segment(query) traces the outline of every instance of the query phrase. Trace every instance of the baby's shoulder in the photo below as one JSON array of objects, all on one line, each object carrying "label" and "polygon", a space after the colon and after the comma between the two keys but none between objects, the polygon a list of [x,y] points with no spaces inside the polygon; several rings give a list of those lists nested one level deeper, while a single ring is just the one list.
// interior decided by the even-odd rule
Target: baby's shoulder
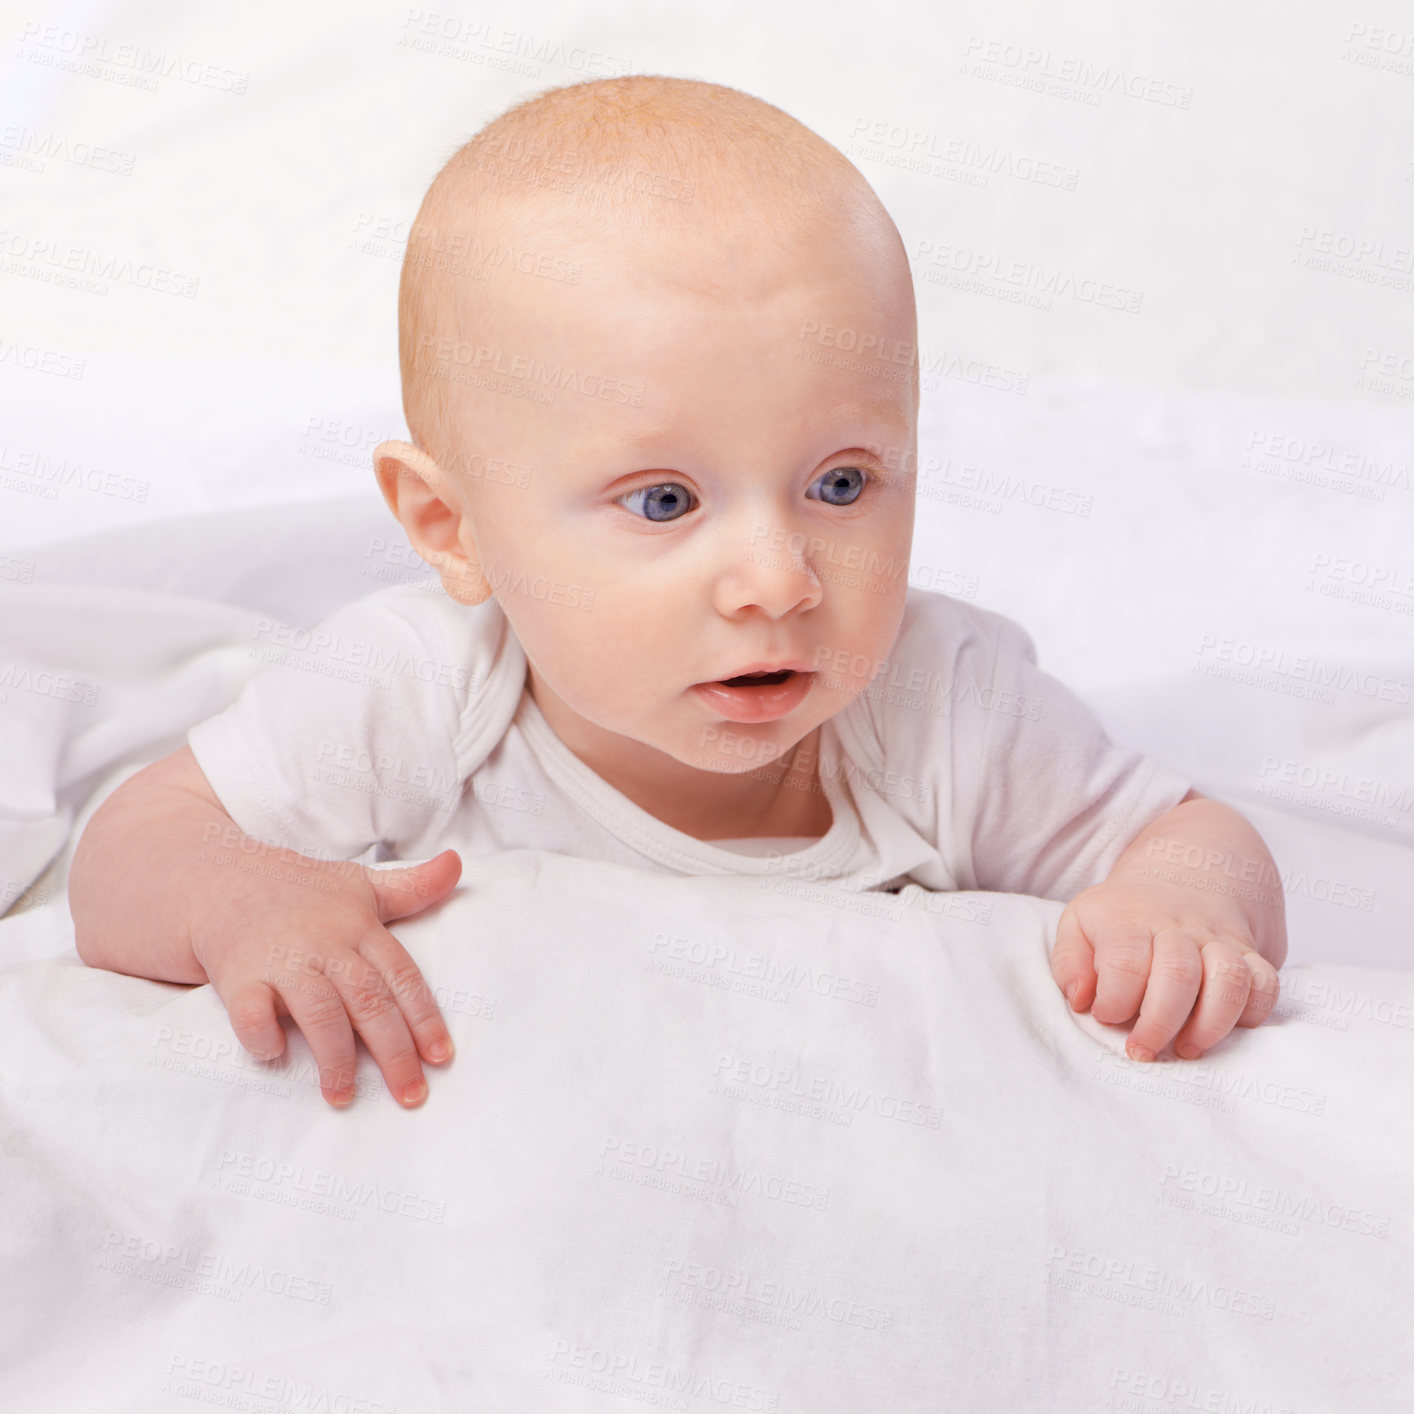
[{"label": "baby's shoulder", "polygon": [[863,693],[841,716],[851,749],[883,765],[930,759],[939,752],[966,749],[985,727],[998,678],[1011,680],[1018,662],[1035,662],[1034,645],[1025,630],[1008,616],[963,599],[910,585],[898,633]]},{"label": "baby's shoulder", "polygon": [[507,619],[494,597],[474,607],[456,602],[436,583],[393,585],[343,605],[327,622],[342,629],[368,634],[370,643],[401,644],[410,649],[415,647],[427,653],[426,681],[437,675],[434,669],[454,663],[466,669],[482,670],[483,677],[504,653],[508,639],[513,639]]},{"label": "baby's shoulder", "polygon": [[490,622],[500,613],[494,598],[481,605],[469,606],[460,604],[447,595],[439,583],[434,580],[391,585],[344,604],[338,612],[366,616],[372,619],[384,617],[398,620],[412,627],[426,630],[461,621]]},{"label": "baby's shoulder", "polygon": [[478,605],[459,604],[437,586],[411,584],[386,587],[345,605],[321,626],[337,656],[355,666],[354,685],[362,683],[373,714],[382,719],[401,718],[406,726],[431,734],[446,730],[463,775],[476,768],[494,748],[514,717],[525,682],[527,660],[507,618],[494,596]]},{"label": "baby's shoulder", "polygon": [[994,663],[1001,653],[1019,653],[1034,659],[1034,647],[1028,633],[1015,621],[1001,613],[957,597],[910,585],[900,628],[886,662],[892,667],[912,669],[923,667],[934,673],[965,664],[972,668]]},{"label": "baby's shoulder", "polygon": [[432,695],[457,717],[475,715],[486,697],[518,696],[525,674],[525,656],[499,604],[492,598],[474,607],[454,601],[437,585],[406,584],[386,587],[342,606],[307,634],[312,648],[363,672],[361,677],[343,673],[349,687],[361,681],[391,708],[398,701]]}]

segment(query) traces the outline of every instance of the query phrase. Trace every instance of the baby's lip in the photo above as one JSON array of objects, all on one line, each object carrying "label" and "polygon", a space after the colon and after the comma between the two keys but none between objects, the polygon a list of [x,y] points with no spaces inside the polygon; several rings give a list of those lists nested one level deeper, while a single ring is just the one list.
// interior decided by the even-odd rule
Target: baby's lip
[{"label": "baby's lip", "polygon": [[749,675],[758,675],[786,671],[811,672],[808,664],[802,660],[788,660],[779,662],[760,662],[725,673],[721,677],[708,681],[723,682],[731,678]]}]

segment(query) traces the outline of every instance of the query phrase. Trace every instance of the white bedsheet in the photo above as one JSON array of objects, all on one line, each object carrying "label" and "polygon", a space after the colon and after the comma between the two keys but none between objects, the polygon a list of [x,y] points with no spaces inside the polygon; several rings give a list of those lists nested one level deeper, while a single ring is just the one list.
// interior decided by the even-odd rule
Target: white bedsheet
[{"label": "white bedsheet", "polygon": [[[1364,362],[1402,356],[1401,305],[1331,271],[1286,268],[1300,231],[1382,238],[1395,229],[1399,81],[1364,15],[1353,53],[1325,17],[1192,26],[1116,33],[1108,8],[908,7],[851,54],[843,99],[837,35],[812,6],[750,7],[706,36],[649,5],[478,4],[461,56],[412,49],[407,30],[459,17],[371,5],[225,10],[80,1],[15,22],[5,66],[6,325],[0,332],[0,675],[0,721],[0,1411],[244,1408],[257,1414],[601,1407],[864,1409],[1380,1410],[1409,1408],[1407,1135],[1409,972],[1414,951],[1414,712],[1380,694],[1413,685],[1409,379],[1365,385]],[[561,61],[509,70],[481,63],[508,34],[656,72],[695,72],[763,94],[851,149],[861,124],[900,124],[950,146],[1074,170],[1076,191],[1048,191],[1000,174],[978,189],[860,156],[914,252],[944,235],[981,255],[1145,288],[1143,322],[1072,299],[1031,316],[916,271],[926,368],[913,580],[1011,613],[1120,740],[1159,757],[1254,819],[1282,869],[1292,939],[1281,1022],[1232,1038],[1172,1096],[1137,1092],[1116,1034],[1064,1013],[1039,960],[1059,905],[963,895],[950,906],[994,910],[986,928],[915,896],[901,923],[854,915],[811,894],[736,897],[544,859],[466,861],[469,887],[433,919],[401,926],[449,997],[462,1056],[415,1116],[374,1095],[332,1115],[303,1076],[264,1091],[211,996],[77,968],[64,893],[73,841],[107,792],[240,689],[260,615],[302,625],[408,571],[401,536],[373,490],[368,451],[403,430],[392,361],[399,245],[368,234],[406,223],[450,141],[534,89],[590,75]],[[881,986],[876,1006],[796,993],[784,1004],[644,968],[647,936],[705,918],[755,953],[853,968]],[[1115,96],[1093,109],[978,77],[936,80],[979,37],[1192,84],[1194,105],[1181,113]],[[939,1107],[938,1130],[861,1111],[850,1126],[708,1090],[722,1054]],[[823,1210],[711,1183],[703,1199],[594,1171],[611,1137],[829,1191]],[[23,262],[46,247],[103,263],[147,261],[201,280],[192,301],[119,280],[103,291],[64,288]],[[169,76],[143,89],[121,82],[132,46],[250,79],[242,94]],[[295,1206],[325,1187],[370,1195],[410,1201],[402,1216],[354,1201],[346,1217]],[[1031,373],[1025,398],[970,384],[948,360]],[[1217,1283],[1276,1301],[1272,1320],[1234,1310]],[[69,159],[100,142],[131,162],[130,176]],[[1345,683],[1324,699],[1303,696],[1302,659]],[[1135,121],[1176,161],[1134,165]],[[712,1386],[678,1399],[652,1360]],[[569,1383],[632,1359],[615,1368],[619,1398]],[[100,72],[68,62],[79,38],[103,46]],[[1143,1305],[1153,1285],[1179,1291],[1178,1314]],[[1236,81],[1252,100],[1239,123],[1219,97]],[[1336,1204],[1283,1228],[1271,1208]],[[155,1241],[131,1270],[96,1268]],[[1323,1114],[1281,1102],[1320,1090]],[[1225,1192],[1221,1211],[1177,1206]]]},{"label": "white bedsheet", "polygon": [[[0,1178],[0,1408],[58,1413],[213,1408],[435,1411],[624,1409],[859,1411],[1407,1410],[1414,1399],[1413,975],[1321,966],[1288,969],[1282,1014],[1256,1031],[1237,1032],[1202,1060],[1139,1067],[1123,1058],[1124,1030],[1070,1014],[1049,976],[1045,954],[1060,904],[998,894],[858,896],[803,883],[777,891],[739,879],[674,879],[535,851],[471,862],[458,892],[432,913],[396,926],[442,1000],[459,1053],[416,1113],[396,1107],[361,1050],[359,1098],[343,1113],[324,1105],[298,1033],[281,1064],[245,1058],[215,995],[42,960],[0,973]],[[0,928],[55,933],[34,951],[63,949],[61,914],[39,909]]]},{"label": "white bedsheet", "polygon": [[[1242,625],[1206,612],[1156,616],[1147,598],[1125,587],[1132,547],[1110,552],[1091,538],[1093,583],[1077,579],[1075,612],[1058,614],[1041,576],[1033,587],[1038,616],[1015,603],[1029,570],[1058,547],[1022,517],[996,531],[996,573],[1012,577],[1013,595],[975,594],[962,583],[930,584],[928,569],[945,563],[958,528],[944,528],[921,501],[912,582],[964,595],[1012,614],[1037,637],[1043,666],[1081,693],[1116,739],[1151,754],[1252,819],[1274,853],[1286,893],[1291,961],[1399,968],[1414,966],[1414,709],[1350,687],[1317,702],[1193,669],[1228,664],[1194,655],[1206,635],[1277,645],[1291,666],[1304,654],[1354,682],[1414,685],[1414,645],[1370,620],[1370,609],[1351,603],[1325,627],[1294,636],[1279,630],[1275,608]],[[0,912],[32,888],[27,902],[62,899],[73,840],[102,797],[130,772],[181,744],[186,726],[225,707],[260,662],[249,655],[259,622],[273,618],[306,628],[351,599],[427,573],[375,491],[288,507],[256,506],[109,531],[20,550],[32,583],[6,583],[0,551]],[[1103,677],[1085,663],[1090,603],[1103,589],[1128,623]],[[1075,415],[1099,416],[1102,403],[1130,434],[1163,403],[1096,395],[1076,398]],[[1219,420],[1220,407],[1209,399],[1172,400],[1193,438]],[[969,400],[950,398],[950,415],[965,421]],[[1022,439],[1011,455],[1023,461],[1031,444]],[[1017,427],[998,421],[996,436]],[[1385,512],[1386,534],[1398,523]]]}]

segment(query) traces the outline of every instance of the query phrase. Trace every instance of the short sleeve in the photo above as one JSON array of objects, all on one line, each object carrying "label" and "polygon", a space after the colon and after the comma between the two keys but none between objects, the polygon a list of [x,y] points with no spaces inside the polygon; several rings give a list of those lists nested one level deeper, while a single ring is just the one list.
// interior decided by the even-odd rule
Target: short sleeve
[{"label": "short sleeve", "polygon": [[1150,822],[1179,803],[1192,785],[1185,777],[1142,754],[1113,743],[1088,705],[1064,684],[1039,669],[1031,637],[1013,621],[995,613],[980,611],[994,631],[995,652],[989,683],[973,697],[971,711],[982,716],[971,849],[979,888],[1067,901],[1083,889],[1102,882],[1134,837]]},{"label": "short sleeve", "polygon": [[266,619],[258,628],[250,652],[264,664],[228,709],[190,728],[187,742],[223,807],[241,830],[265,843],[319,858],[355,859],[377,843],[393,847],[419,836],[457,805],[461,783],[455,742],[475,676],[459,661],[448,631],[448,610],[421,587],[396,586],[345,605],[309,630]]}]

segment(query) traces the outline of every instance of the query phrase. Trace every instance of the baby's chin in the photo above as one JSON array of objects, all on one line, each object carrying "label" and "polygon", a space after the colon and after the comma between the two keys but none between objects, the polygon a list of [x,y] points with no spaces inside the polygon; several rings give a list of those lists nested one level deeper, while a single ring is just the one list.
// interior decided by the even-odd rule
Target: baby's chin
[{"label": "baby's chin", "polygon": [[763,754],[754,760],[744,761],[734,758],[683,755],[675,757],[683,764],[717,775],[773,774],[782,769],[784,759],[796,743],[792,741],[769,756]]},{"label": "baby's chin", "polygon": [[731,722],[723,722],[707,729],[700,733],[705,741],[691,743],[688,749],[669,753],[682,764],[718,775],[776,774],[787,764],[791,751],[815,728],[812,722],[802,730],[786,730],[774,736],[767,736],[761,728],[747,728]]},{"label": "baby's chin", "polygon": [[[803,704],[783,718],[751,724],[736,722],[707,711],[688,689],[686,702],[665,702],[655,694],[656,707],[647,707],[650,696],[605,696],[602,682],[591,700],[563,704],[585,725],[618,740],[616,748],[601,740],[600,745],[615,755],[639,755],[645,746],[658,754],[666,771],[669,761],[718,776],[743,776],[754,772],[775,776],[794,748],[819,726],[820,709],[806,710]],[[556,700],[543,701],[542,692],[531,692],[553,727],[562,710]],[[578,727],[565,723],[572,732]]]}]

